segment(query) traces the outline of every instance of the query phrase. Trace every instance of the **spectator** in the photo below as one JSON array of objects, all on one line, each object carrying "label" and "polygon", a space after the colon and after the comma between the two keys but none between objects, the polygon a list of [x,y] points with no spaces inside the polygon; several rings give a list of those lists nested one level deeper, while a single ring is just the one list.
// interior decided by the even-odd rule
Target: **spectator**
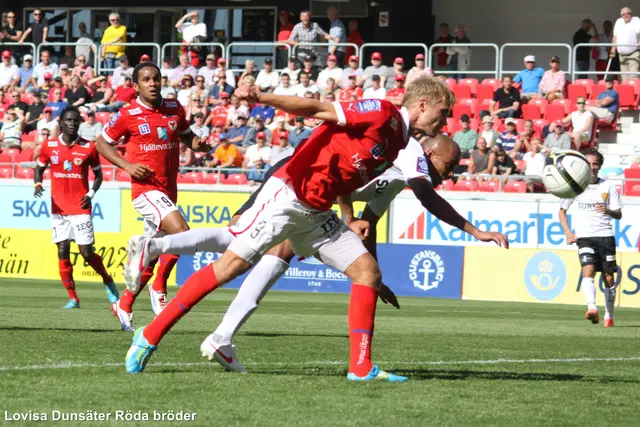
[{"label": "spectator", "polygon": [[32,79],[31,83],[36,87],[39,87],[43,85],[45,80],[45,74],[49,74],[51,79],[52,78],[58,75],[58,65],[51,62],[51,56],[49,51],[43,50],[41,53],[41,62],[35,66],[32,75]]},{"label": "spectator", "polygon": [[51,88],[53,83],[53,79],[50,72],[49,74],[48,72],[44,74],[44,83],[40,86],[39,91],[39,92],[44,93],[47,95],[47,99],[49,97]]},{"label": "spectator", "polygon": [[361,99],[363,95],[363,88],[356,86],[357,78],[356,74],[352,74],[348,76],[348,86],[339,92],[339,102],[350,102],[351,96],[355,95],[356,99]]},{"label": "spectator", "polygon": [[381,77],[375,73],[371,78],[372,86],[365,90],[363,94],[363,99],[385,99],[386,95],[386,90],[381,85]]},{"label": "spectator", "polygon": [[467,172],[472,175],[477,175],[476,180],[481,183],[485,178],[481,175],[487,175],[491,174],[495,164],[495,153],[489,150],[486,140],[482,137],[478,137],[476,143],[475,149],[471,152],[470,161]]},{"label": "spectator", "polygon": [[42,93],[36,93],[34,97],[34,103],[28,106],[27,112],[25,116],[25,124],[24,128],[26,133],[30,132],[37,129],[38,121],[44,118],[44,114],[45,102],[47,95]]},{"label": "spectator", "polygon": [[50,108],[52,111],[52,118],[57,120],[62,111],[68,106],[68,103],[63,100],[63,95],[62,88],[54,87],[51,92],[52,92],[52,100],[46,104],[46,108]]},{"label": "spectator", "polygon": [[288,41],[291,46],[301,45],[303,47],[297,50],[297,57],[305,57],[308,55],[316,57],[317,55],[315,47],[307,45],[309,43],[316,43],[321,36],[324,40],[330,41],[339,42],[339,39],[334,39],[328,34],[316,23],[311,21],[311,12],[307,10],[303,10],[300,14],[300,22],[294,26]]},{"label": "spectator", "polygon": [[291,57],[288,61],[287,68],[280,71],[281,78],[283,74],[288,74],[290,78],[290,83],[295,86],[298,82],[298,75],[301,70],[297,68],[298,61],[295,57]]},{"label": "spectator", "polygon": [[249,129],[247,125],[247,121],[248,115],[243,111],[239,111],[235,120],[234,127],[230,128],[227,133],[230,142],[236,146],[240,148],[241,152],[243,152],[242,148],[241,148],[246,135]]},{"label": "spectator", "polygon": [[79,136],[89,141],[95,141],[100,134],[102,133],[103,127],[101,123],[96,121],[95,116],[95,112],[91,111],[86,112],[86,120],[80,124],[78,132]]},{"label": "spectator", "polygon": [[274,165],[283,159],[291,156],[294,152],[294,148],[290,144],[290,134],[293,132],[284,132],[279,134],[279,140],[277,145],[274,145],[271,149],[269,165]]},{"label": "spectator", "polygon": [[234,88],[236,87],[236,82],[234,73],[231,70],[227,69],[227,62],[225,58],[219,58],[217,61],[217,69],[218,75],[223,74],[226,76],[227,83]]},{"label": "spectator", "polygon": [[[339,43],[343,44],[346,43],[346,31],[343,23],[339,18],[338,10],[333,6],[329,6],[327,10],[327,15],[330,22],[330,29],[329,33],[331,38],[330,41],[330,45],[328,50],[329,54],[336,57],[338,66],[342,66],[344,64],[345,54],[345,45],[337,45],[333,43]],[[337,78],[337,82],[341,79]]]},{"label": "spectator", "polygon": [[273,145],[278,143],[280,133],[287,131],[287,125],[285,117],[286,113],[279,111],[275,119],[273,124],[269,127],[272,129],[272,133],[270,143]]},{"label": "spectator", "polygon": [[109,18],[110,26],[105,29],[101,41],[101,56],[104,61],[105,68],[112,69],[116,68],[116,61],[126,53],[126,46],[116,45],[118,44],[127,42],[127,27],[120,24],[120,17],[118,13],[110,13]]},{"label": "spectator", "polygon": [[230,105],[228,109],[227,120],[227,125],[232,125],[236,120],[239,114],[244,114],[247,118],[249,115],[249,108],[246,102],[244,101],[241,102],[235,95],[231,95],[231,100]]},{"label": "spectator", "polygon": [[21,37],[18,42],[21,46],[25,41],[30,34],[31,36],[31,41],[37,47],[41,44],[47,44],[48,37],[49,25],[48,20],[44,16],[42,10],[36,8],[32,13],[34,21],[31,24],[23,33]]},{"label": "spectator", "polygon": [[266,145],[266,135],[263,131],[256,134],[256,143],[248,147],[244,156],[243,169],[247,176],[250,185],[252,185],[256,182],[262,182],[264,178],[264,169],[268,169],[268,165],[270,160],[271,148]]},{"label": "spectator", "polygon": [[257,104],[251,111],[250,116],[256,120],[260,117],[266,125],[270,125],[273,120],[275,116],[275,112],[276,112],[274,108],[265,104]]},{"label": "spectator", "polygon": [[248,126],[248,130],[241,145],[245,148],[250,146],[256,144],[257,133],[262,133],[266,135],[266,141],[271,141],[271,130],[265,127],[265,123],[261,115],[257,115],[254,119],[254,126]]},{"label": "spectator", "polygon": [[72,69],[75,65],[76,58],[75,58],[73,46],[65,46],[65,54],[61,57],[59,58],[58,62],[59,66],[64,65],[62,64],[67,65],[67,68]]},{"label": "spectator", "polygon": [[279,76],[277,72],[273,70],[272,58],[266,58],[264,61],[263,69],[258,73],[258,77],[256,79],[256,84],[262,92],[271,92],[278,86],[279,80]]},{"label": "spectator", "polygon": [[[297,116],[295,119],[295,124],[293,129],[289,133],[288,138],[290,146],[295,149],[299,146],[301,142],[309,138],[312,132],[307,128],[304,125],[305,118],[301,116]],[[272,163],[275,164],[275,162]]]},{"label": "spectator", "polygon": [[0,88],[0,108],[4,111],[6,111],[8,107],[9,104],[6,102],[5,95],[5,91],[1,86]]},{"label": "spectator", "polygon": [[[358,29],[358,23],[354,18],[348,22],[348,32],[347,43],[351,43],[355,44],[360,48],[364,42],[362,38]],[[355,56],[356,52],[355,48],[351,46],[347,46],[345,56],[351,58],[349,57]]]},{"label": "spectator", "polygon": [[176,87],[180,85],[183,81],[183,77],[187,75],[191,77],[192,83],[197,74],[197,69],[191,65],[189,61],[189,57],[185,54],[181,54],[179,57],[179,64],[172,72],[169,76],[170,81],[172,86]]},{"label": "spectator", "polygon": [[545,71],[539,85],[539,97],[547,99],[550,103],[555,99],[562,99],[564,96],[564,90],[567,82],[565,73],[560,68],[560,60],[558,56],[552,56],[550,63],[550,70]]},{"label": "spectator", "polygon": [[23,56],[23,61],[22,66],[19,70],[19,87],[22,92],[27,92],[31,93],[35,92],[36,88],[32,84],[31,79],[34,70],[32,65],[33,63],[33,59],[32,55],[28,54]]},{"label": "spectator", "polygon": [[255,80],[257,77],[258,73],[255,69],[255,64],[254,60],[248,58],[245,62],[245,69],[241,75],[239,79],[240,82],[243,82],[247,76],[252,76]]},{"label": "spectator", "polygon": [[341,85],[344,89],[351,85],[350,78],[351,75],[358,77],[363,74],[363,70],[359,66],[359,58],[354,55],[350,55],[348,62],[348,66],[344,69],[342,78],[341,79],[342,84]]},{"label": "spectator", "polygon": [[321,95],[321,99],[326,101],[329,96],[329,95],[333,95],[333,99],[335,100],[335,94],[338,90],[338,87],[335,81],[332,77],[330,77],[326,80],[327,85],[323,91],[322,89]]},{"label": "spectator", "polygon": [[616,44],[611,48],[612,56],[617,51],[620,58],[620,67],[622,72],[632,73],[622,75],[623,80],[635,79],[638,78],[640,69],[640,18],[632,16],[631,8],[625,7],[620,11],[621,17],[617,19],[613,29],[613,38],[612,43]]},{"label": "spectator", "polygon": [[466,114],[462,114],[460,121],[462,129],[454,134],[452,139],[457,143],[460,148],[462,158],[469,158],[471,152],[474,148],[478,139],[478,135],[476,131],[470,128],[470,117]]},{"label": "spectator", "polygon": [[[280,11],[279,16],[280,27],[278,31],[277,37],[277,41],[281,43],[287,43],[290,37],[292,31],[294,27],[290,21],[290,17],[289,12],[282,10],[284,11]],[[286,46],[279,46],[276,59],[276,64],[277,68],[284,68],[287,61],[288,54],[289,50]],[[295,61],[297,62],[297,58]]]},{"label": "spectator", "polygon": [[587,142],[591,140],[592,134],[594,130],[594,115],[590,112],[586,110],[586,99],[583,97],[577,97],[576,102],[578,109],[572,112],[566,117],[564,118],[563,123],[571,123],[573,130],[571,134],[571,138],[574,149],[579,150],[583,142]]},{"label": "spectator", "polygon": [[344,71],[336,65],[338,60],[336,56],[331,53],[327,58],[327,66],[319,75],[316,84],[321,89],[325,89],[327,86],[327,79],[333,78],[337,85],[341,85],[341,81]]},{"label": "spectator", "polygon": [[[21,25],[17,21],[17,17],[14,11],[9,10],[6,16],[7,20],[7,24],[3,26],[0,31],[0,43],[14,43],[19,42],[23,34],[23,30]],[[14,54],[18,60],[19,58],[20,49],[14,49]]]},{"label": "spectator", "polygon": [[519,133],[519,140],[518,144],[521,148],[519,149],[526,151],[530,151],[530,143],[533,138],[541,138],[540,133],[534,128],[534,124],[532,120],[525,120],[523,132]]},{"label": "spectator", "polygon": [[73,76],[71,79],[71,85],[69,89],[65,93],[65,102],[73,106],[77,107],[82,106],[85,102],[89,100],[90,95],[86,89],[82,84],[78,76]]},{"label": "spectator", "polygon": [[[462,25],[457,25],[455,29],[457,35],[452,41],[453,45],[446,48],[448,67],[449,71],[468,71],[470,67],[471,55],[471,49],[466,46],[455,46],[458,45],[471,43],[470,39],[466,35],[466,28]],[[465,78],[465,74],[464,73],[452,75],[453,78],[460,79]]]},{"label": "spectator", "polygon": [[92,37],[87,31],[86,25],[84,22],[80,22],[78,26],[79,33],[79,37],[76,41],[75,54],[76,58],[83,56],[88,64],[92,56],[96,54],[96,47]]},{"label": "spectator", "polygon": [[524,172],[524,175],[532,178],[524,180],[527,184],[527,189],[529,192],[533,192],[535,187],[541,185],[541,179],[543,175],[543,171],[546,164],[546,156],[541,150],[541,142],[539,138],[535,138],[531,141],[530,150],[522,157],[526,165]]},{"label": "spectator", "polygon": [[[569,135],[564,132],[564,124],[562,120],[555,120],[550,126],[551,133],[549,133],[544,142],[544,146],[540,149],[544,153],[550,153],[561,150],[567,150],[571,149],[571,139]],[[528,152],[533,152],[534,150],[529,146]],[[535,138],[531,141],[538,140],[541,138]]]},{"label": "spectator", "polygon": [[598,119],[611,123],[615,120],[619,106],[619,97],[618,93],[614,88],[615,77],[609,74],[605,79],[606,90],[600,93],[593,105],[587,107],[587,110],[593,113]]},{"label": "spectator", "polygon": [[398,75],[402,75],[406,77],[406,74],[404,70],[404,59],[401,57],[396,57],[394,61],[393,67],[388,68],[386,77],[384,78],[385,84],[385,88],[387,91],[394,88],[396,82],[395,77]]},{"label": "spectator", "polygon": [[189,74],[185,74],[182,78],[180,88],[177,93],[177,99],[180,104],[187,110],[190,102],[192,89],[194,86],[193,77]]},{"label": "spectator", "polygon": [[[199,23],[199,11],[193,11],[186,14],[176,23],[175,27],[182,35],[183,42],[186,47],[182,51],[183,54],[188,54],[190,58],[190,64],[194,67],[200,67],[200,61],[198,55],[202,48],[202,46],[191,46],[191,43],[203,42],[207,37],[207,27],[205,23]],[[188,20],[188,23],[184,22]],[[199,36],[202,39],[198,39]]]},{"label": "spectator", "polygon": [[[586,43],[590,43],[594,37],[590,34],[590,30],[596,27],[590,19],[584,19],[581,23],[580,29],[574,33],[572,42],[573,42],[574,47],[579,44]],[[575,54],[576,64],[575,62],[576,71],[589,71],[590,65],[590,51],[589,47],[581,47],[576,50]],[[584,73],[577,76],[578,79],[583,79],[588,78]]]},{"label": "spectator", "polygon": [[496,157],[496,161],[491,173],[494,176],[490,179],[495,182],[500,182],[501,180],[503,185],[508,181],[508,177],[512,175],[516,172],[516,167],[514,162],[512,158],[506,154],[505,150],[499,145],[495,146],[494,150]]},{"label": "spectator", "polygon": [[[50,132],[48,129],[44,128],[38,134],[37,132],[37,136],[34,146],[39,146],[44,142],[50,139],[55,139],[55,138],[51,136]],[[22,145],[23,149],[26,148],[36,148],[34,147],[25,147],[25,143],[23,141]]]},{"label": "spectator", "polygon": [[[53,79],[53,83],[52,88],[53,90],[58,89],[62,90],[61,91],[62,96],[63,100],[65,98],[68,87],[64,85],[63,79],[59,76]],[[52,91],[50,89],[49,94],[48,101],[50,102],[54,100],[54,95]]]},{"label": "spectator", "polygon": [[103,108],[98,109],[98,111],[106,111],[116,113],[120,108],[127,107],[136,97],[136,91],[132,84],[132,80],[131,77],[127,76],[123,85],[117,87],[110,101],[109,105]]},{"label": "spectator", "polygon": [[175,98],[177,97],[177,93],[174,87],[170,85],[169,84],[168,76],[164,75],[161,78],[161,96],[164,98]]},{"label": "spectator", "polygon": [[205,121],[205,125],[209,126],[211,124],[215,125],[220,124],[224,127],[227,122],[228,112],[230,104],[230,95],[224,91],[220,96],[220,99],[223,101],[219,104],[215,104],[211,109],[209,115]]},{"label": "spectator", "polygon": [[[611,47],[609,46],[593,47],[593,56],[596,58],[595,71],[606,72],[608,63],[610,56]],[[592,42],[601,43],[613,43],[613,23],[607,19],[603,23],[603,33],[598,34],[595,25],[594,28],[596,34],[592,40]],[[620,64],[616,54],[615,53],[610,66],[609,71],[619,71]],[[604,74],[597,75],[597,80],[604,80]]]},{"label": "spectator", "polygon": [[76,63],[77,65],[73,68],[72,75],[79,77],[83,84],[87,84],[88,81],[96,77],[93,68],[87,64],[87,59],[83,54],[77,57]]},{"label": "spectator", "polygon": [[386,95],[386,99],[388,100],[399,109],[402,105],[403,100],[406,89],[405,88],[405,76],[402,74],[396,74],[395,79],[395,87],[387,91]]},{"label": "spectator", "polygon": [[365,90],[372,86],[372,76],[377,75],[382,79],[381,84],[384,88],[384,79],[388,74],[388,67],[382,64],[382,55],[378,52],[374,52],[371,56],[371,66],[367,67],[362,74],[358,83],[358,85],[363,87]]},{"label": "spectator", "polygon": [[[445,23],[441,23],[439,27],[439,36],[436,40],[436,43],[443,44],[448,44],[453,43],[453,38],[450,34],[449,26]],[[447,47],[439,47],[436,51],[436,64],[438,69],[443,70],[448,69],[448,55],[446,51]]]},{"label": "spectator", "polygon": [[120,66],[114,70],[112,75],[111,82],[111,87],[115,89],[119,86],[123,85],[126,77],[132,77],[133,73],[133,68],[129,66],[128,56],[121,55],[118,60]]},{"label": "spectator", "polygon": [[277,86],[273,92],[274,94],[279,95],[296,96],[296,89],[290,83],[290,79],[289,75],[285,73],[281,75],[280,80],[280,85]]},{"label": "spectator", "polygon": [[416,55],[415,60],[415,66],[408,71],[406,78],[407,85],[414,80],[422,76],[433,76],[433,72],[431,68],[425,66],[425,55],[420,53]]},{"label": "spectator", "polygon": [[[210,88],[208,95],[208,101],[209,105],[215,105],[219,104],[223,102],[221,97],[222,93],[230,94],[234,92],[234,88],[227,83],[227,77],[225,73],[221,73],[214,77],[215,85]],[[203,79],[205,77],[199,77]]]},{"label": "spectator", "polygon": [[532,55],[528,55],[524,57],[525,66],[526,68],[518,73],[513,80],[516,83],[521,84],[521,88],[522,92],[521,97],[524,100],[539,98],[540,87],[540,83],[545,73],[545,71],[540,67],[535,67],[536,58]]},{"label": "spectator", "polygon": [[4,90],[8,90],[9,88],[18,84],[20,80],[20,70],[18,66],[12,63],[12,56],[10,50],[4,50],[2,53],[2,62],[0,65],[0,85]]},{"label": "spectator", "polygon": [[165,76],[169,77],[173,73],[173,69],[172,65],[171,58],[167,57],[162,58],[161,68],[160,66],[161,76],[163,77]]},{"label": "spectator", "polygon": [[9,110],[3,119],[3,125],[0,131],[0,148],[5,149],[16,148],[21,149],[21,139],[24,120],[24,116],[21,110]]},{"label": "spectator", "polygon": [[190,128],[194,134],[198,135],[201,139],[205,140],[209,137],[210,133],[209,128],[205,124],[205,116],[200,112],[198,112],[193,115],[194,121]]},{"label": "spectator", "polygon": [[10,104],[7,110],[13,110],[18,109],[22,111],[23,115],[26,115],[29,105],[25,102],[20,99],[21,95],[20,91],[16,88],[15,87],[12,91],[11,96],[12,100],[12,104]]},{"label": "spectator", "polygon": [[39,135],[43,129],[47,129],[49,132],[50,138],[55,138],[59,135],[60,129],[58,121],[54,119],[52,107],[46,106],[43,110],[43,118],[37,122],[36,128]]},{"label": "spectator", "polygon": [[[107,76],[100,76],[89,81],[89,86],[93,89],[93,94],[89,100],[81,109],[85,111],[96,111],[108,105],[113,95],[113,91],[107,84]],[[97,84],[97,87],[93,86]]]},{"label": "spectator", "polygon": [[496,118],[519,118],[521,114],[520,105],[521,101],[520,97],[520,93],[513,85],[513,79],[509,76],[504,76],[502,80],[502,87],[496,90],[490,107],[492,115]]},{"label": "spectator", "polygon": [[485,115],[482,119],[482,124],[483,128],[479,135],[480,137],[484,138],[487,143],[488,147],[493,147],[497,142],[500,135],[497,131],[493,129],[493,119],[491,115]]},{"label": "spectator", "polygon": [[300,83],[294,87],[296,91],[297,96],[304,97],[307,92],[311,92],[314,95],[319,92],[319,88],[314,84],[310,84],[310,78],[309,74],[305,71],[301,71],[298,76],[300,81]]},{"label": "spectator", "polygon": [[500,136],[496,142],[505,150],[508,156],[514,159],[518,159],[519,154],[520,150],[520,141],[519,136],[516,130],[516,121],[512,118],[506,118],[505,123],[507,129],[500,134]]},{"label": "spectator", "polygon": [[218,137],[219,144],[215,150],[213,160],[207,163],[208,168],[216,167],[219,169],[234,168],[238,168],[242,166],[242,156],[237,147],[231,143],[226,133],[221,133]]},{"label": "spectator", "polygon": [[59,67],[59,74],[54,81],[58,79],[60,79],[65,87],[69,87],[71,83],[71,75],[68,67],[67,64],[61,64]]},{"label": "spectator", "polygon": [[303,71],[309,74],[310,82],[312,84],[316,84],[320,72],[320,68],[314,64],[315,57],[308,55],[304,57],[303,66],[301,73]]},{"label": "spectator", "polygon": [[206,57],[206,65],[202,67],[198,70],[197,76],[202,76],[205,80],[205,86],[209,89],[215,85],[214,79],[217,73],[217,68],[215,62],[215,54],[208,54]]}]

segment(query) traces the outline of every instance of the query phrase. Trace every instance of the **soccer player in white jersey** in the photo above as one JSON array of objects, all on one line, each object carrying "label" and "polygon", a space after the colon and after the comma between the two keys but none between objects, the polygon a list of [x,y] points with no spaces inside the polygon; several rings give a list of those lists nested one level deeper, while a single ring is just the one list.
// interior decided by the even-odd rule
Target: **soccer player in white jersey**
[{"label": "soccer player in white jersey", "polygon": [[[596,272],[601,272],[604,279],[605,311],[604,327],[614,327],[613,315],[616,293],[616,288],[614,274],[617,270],[616,257],[616,244],[611,219],[621,220],[622,214],[622,202],[615,186],[611,182],[601,179],[598,175],[604,160],[603,155],[594,148],[585,153],[591,169],[591,183],[580,195],[572,199],[561,199],[559,216],[561,224],[566,235],[566,239],[569,244],[577,243],[579,259],[582,267],[582,276],[581,285],[588,307],[585,317],[594,324],[599,323],[599,316],[596,304],[596,289],[594,279]],[[572,224],[575,228],[575,234],[570,227],[566,211],[572,206]]]}]

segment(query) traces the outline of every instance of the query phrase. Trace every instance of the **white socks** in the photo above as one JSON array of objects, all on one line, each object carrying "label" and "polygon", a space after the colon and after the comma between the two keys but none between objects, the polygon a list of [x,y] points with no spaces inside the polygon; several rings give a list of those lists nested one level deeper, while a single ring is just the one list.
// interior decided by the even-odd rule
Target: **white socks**
[{"label": "white socks", "polygon": [[605,308],[606,310],[605,315],[605,319],[613,319],[613,312],[615,304],[616,294],[616,288],[614,285],[613,287],[604,289],[605,303]]},{"label": "white socks", "polygon": [[595,303],[596,296],[596,292],[594,280],[595,279],[591,278],[583,277],[581,281],[581,287],[589,310],[597,310],[597,307]]},{"label": "white socks", "polygon": [[219,228],[202,228],[189,230],[185,232],[169,235],[159,238],[152,238],[149,245],[149,251],[152,256],[156,257],[162,254],[192,255],[199,251],[210,252],[224,252],[233,239],[233,236],[226,227]]},{"label": "white socks", "polygon": [[277,257],[270,255],[264,255],[258,263],[253,268],[241,286],[237,295],[226,312],[222,321],[214,333],[213,338],[219,345],[230,345],[233,338],[239,329],[252,314],[256,310],[259,303],[269,290],[281,276],[285,273],[289,266],[289,264]]}]

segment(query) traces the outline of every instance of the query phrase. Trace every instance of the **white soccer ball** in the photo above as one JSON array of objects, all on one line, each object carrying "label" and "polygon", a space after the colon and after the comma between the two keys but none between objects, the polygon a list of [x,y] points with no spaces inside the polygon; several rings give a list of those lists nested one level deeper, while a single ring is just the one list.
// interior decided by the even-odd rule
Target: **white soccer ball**
[{"label": "white soccer ball", "polygon": [[551,154],[552,163],[545,166],[543,173],[543,182],[547,190],[551,193],[560,198],[574,198],[583,192],[589,184],[591,180],[591,171],[590,166],[585,156],[576,151],[564,150]]}]

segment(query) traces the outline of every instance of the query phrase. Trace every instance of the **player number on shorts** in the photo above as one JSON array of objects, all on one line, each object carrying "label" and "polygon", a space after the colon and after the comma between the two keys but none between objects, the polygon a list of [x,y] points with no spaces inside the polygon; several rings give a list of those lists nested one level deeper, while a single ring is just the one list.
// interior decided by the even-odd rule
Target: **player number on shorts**
[{"label": "player number on shorts", "polygon": [[258,236],[264,228],[266,226],[266,222],[264,221],[259,221],[254,228],[250,234],[250,237],[254,239],[258,237]]},{"label": "player number on shorts", "polygon": [[167,207],[172,207],[173,205],[172,201],[168,199],[169,198],[162,196],[164,197],[161,197],[160,201],[164,203]]},{"label": "player number on shorts", "polygon": [[385,190],[387,187],[389,183],[389,181],[385,180],[378,180],[376,184],[375,195],[378,196],[382,194]]}]

